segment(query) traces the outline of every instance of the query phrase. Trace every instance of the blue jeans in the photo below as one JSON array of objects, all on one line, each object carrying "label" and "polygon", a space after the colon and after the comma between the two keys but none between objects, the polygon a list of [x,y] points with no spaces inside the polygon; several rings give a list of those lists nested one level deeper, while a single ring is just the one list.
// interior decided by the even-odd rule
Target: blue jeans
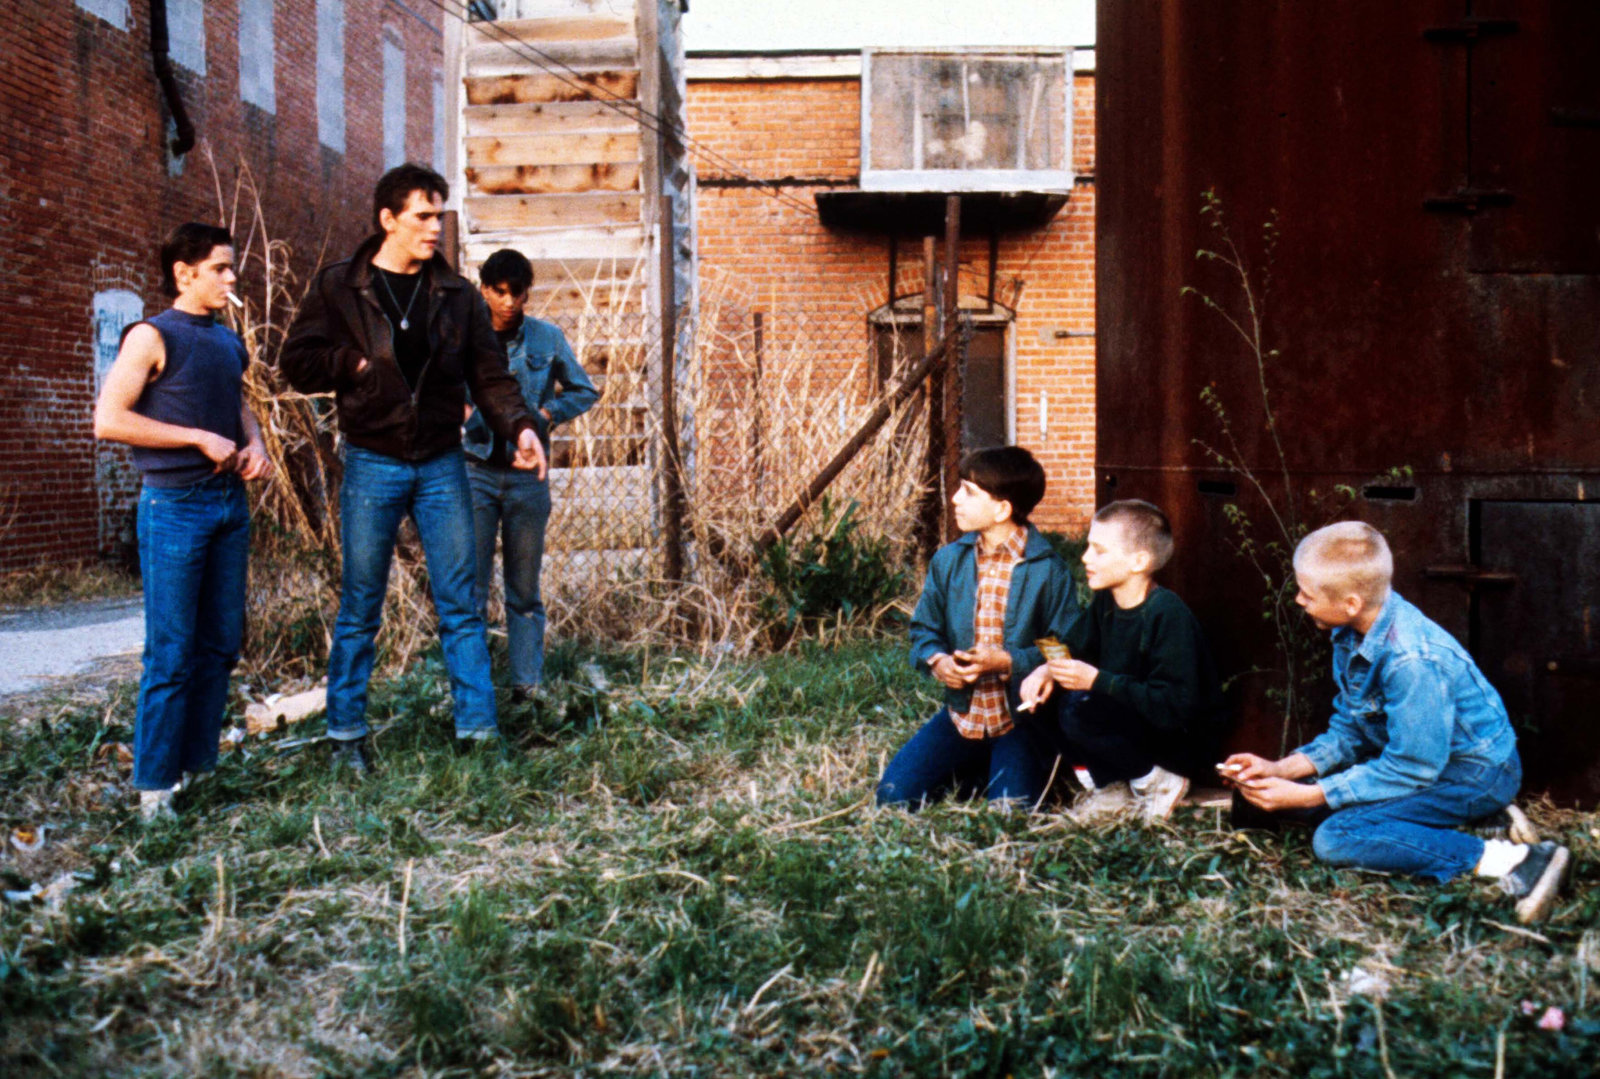
[{"label": "blue jeans", "polygon": [[1382,801],[1356,805],[1333,812],[1315,831],[1312,845],[1318,858],[1333,865],[1378,870],[1421,877],[1441,882],[1474,870],[1484,853],[1484,840],[1455,829],[1500,810],[1514,799],[1521,783],[1521,764],[1515,751],[1508,760],[1497,765],[1462,760],[1448,765],[1434,784],[1416,793]]},{"label": "blue jeans", "polygon": [[484,610],[489,592],[497,534],[501,538],[506,617],[511,684],[518,686],[534,686],[543,682],[545,611],[539,587],[546,528],[551,510],[549,483],[532,471],[489,467],[468,463],[468,475],[471,488],[476,549],[476,585],[480,612]]},{"label": "blue jeans", "polygon": [[1056,754],[1050,740],[1030,716],[1022,719],[1005,735],[991,739],[963,738],[950,719],[948,709],[941,709],[895,754],[876,787],[878,805],[901,805],[915,808],[936,799],[952,787],[963,793],[983,793],[990,801],[1004,799],[1023,800],[1030,810],[1044,792]]},{"label": "blue jeans", "polygon": [[402,518],[409,513],[415,521],[425,555],[446,665],[451,679],[456,734],[460,738],[497,729],[486,637],[475,596],[471,505],[461,451],[453,450],[418,464],[347,445],[340,501],[343,563],[340,604],[328,661],[328,734],[338,740],[352,740],[366,735],[367,693],[395,541]]},{"label": "blue jeans", "polygon": [[235,475],[217,476],[183,488],[142,488],[137,509],[137,531],[144,598],[145,642],[134,741],[133,785],[140,790],[169,789],[186,773],[203,773],[215,767],[230,674],[242,644],[249,540],[249,512],[243,484]]}]

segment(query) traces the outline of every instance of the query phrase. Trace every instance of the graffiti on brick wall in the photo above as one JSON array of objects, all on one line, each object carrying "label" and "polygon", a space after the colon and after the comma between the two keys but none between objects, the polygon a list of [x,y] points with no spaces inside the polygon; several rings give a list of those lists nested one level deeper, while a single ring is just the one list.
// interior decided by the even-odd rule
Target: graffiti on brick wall
[{"label": "graffiti on brick wall", "polygon": [[[102,551],[132,541],[128,508],[139,483],[127,452],[120,447],[98,443],[95,463],[99,541]],[[107,374],[118,353],[125,328],[144,318],[144,301],[139,293],[124,287],[102,288],[93,295],[92,322],[94,365],[94,385],[96,398]],[[116,276],[97,267],[97,280]]]}]

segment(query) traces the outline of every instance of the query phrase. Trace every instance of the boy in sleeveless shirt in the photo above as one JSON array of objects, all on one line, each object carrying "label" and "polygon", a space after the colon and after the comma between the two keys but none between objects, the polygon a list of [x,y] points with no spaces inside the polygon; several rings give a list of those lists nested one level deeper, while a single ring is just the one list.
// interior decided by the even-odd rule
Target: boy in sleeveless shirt
[{"label": "boy in sleeveless shirt", "polygon": [[95,438],[129,444],[142,479],[137,526],[146,629],[134,744],[134,778],[144,820],[171,815],[174,786],[214,769],[230,673],[238,658],[243,631],[250,516],[242,481],[264,477],[270,470],[257,422],[243,400],[242,383],[248,356],[239,335],[216,322],[215,315],[227,305],[235,279],[232,238],[225,228],[189,222],[175,229],[160,252],[163,287],[175,302],[167,311],[130,327],[98,397],[94,419]]}]

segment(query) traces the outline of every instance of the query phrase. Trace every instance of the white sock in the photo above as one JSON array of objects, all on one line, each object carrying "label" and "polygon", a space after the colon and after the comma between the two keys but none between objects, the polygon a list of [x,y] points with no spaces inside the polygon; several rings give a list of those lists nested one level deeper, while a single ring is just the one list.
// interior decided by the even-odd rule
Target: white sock
[{"label": "white sock", "polygon": [[1524,861],[1530,850],[1527,845],[1499,839],[1486,839],[1483,855],[1475,870],[1476,875],[1493,878],[1504,877]]}]

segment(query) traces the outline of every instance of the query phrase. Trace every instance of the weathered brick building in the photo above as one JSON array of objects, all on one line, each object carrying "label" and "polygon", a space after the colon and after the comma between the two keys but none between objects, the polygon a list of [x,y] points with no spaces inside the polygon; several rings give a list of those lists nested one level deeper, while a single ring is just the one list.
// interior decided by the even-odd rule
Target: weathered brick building
[{"label": "weathered brick building", "polygon": [[[696,53],[691,45],[688,63],[688,131],[700,145],[696,209],[702,282],[729,281],[752,308],[764,312],[768,336],[780,337],[797,324],[843,326],[864,357],[882,346],[886,327],[915,320],[923,292],[923,236],[943,232],[937,216],[919,215],[908,197],[862,190],[874,182],[863,183],[863,114],[884,115],[863,102],[863,52]],[[963,190],[960,305],[977,327],[967,373],[969,441],[1011,440],[1036,452],[1046,465],[1051,491],[1035,518],[1045,528],[1082,529],[1093,509],[1094,415],[1094,102],[1093,49],[937,50],[938,62],[1001,60],[1065,60],[1065,156],[1048,179],[1049,198],[1034,191],[1027,175],[975,187],[947,170],[914,190]],[[867,360],[846,376],[872,381],[874,361]],[[965,139],[973,139],[976,95],[969,102]],[[1013,74],[993,80],[997,101]],[[1000,138],[991,120],[989,151]],[[917,91],[907,88],[897,95],[910,102]],[[933,154],[917,135],[917,152]]]},{"label": "weathered brick building", "polygon": [[[0,109],[7,119],[0,141],[0,309],[6,377],[0,383],[0,570],[87,559],[127,541],[136,478],[119,448],[96,447],[91,434],[92,402],[125,323],[164,308],[155,257],[163,235],[182,220],[220,218],[218,182],[231,208],[235,176],[246,165],[259,187],[267,227],[293,247],[293,266],[303,280],[321,256],[340,257],[368,231],[370,188],[383,169],[405,158],[443,166],[442,12],[435,3],[388,0],[33,0],[6,6],[8,23],[0,50]],[[175,86],[198,140],[193,151],[173,156],[174,117],[155,72],[150,14],[158,3],[166,9]],[[258,295],[260,283],[245,266],[240,292]]]}]

